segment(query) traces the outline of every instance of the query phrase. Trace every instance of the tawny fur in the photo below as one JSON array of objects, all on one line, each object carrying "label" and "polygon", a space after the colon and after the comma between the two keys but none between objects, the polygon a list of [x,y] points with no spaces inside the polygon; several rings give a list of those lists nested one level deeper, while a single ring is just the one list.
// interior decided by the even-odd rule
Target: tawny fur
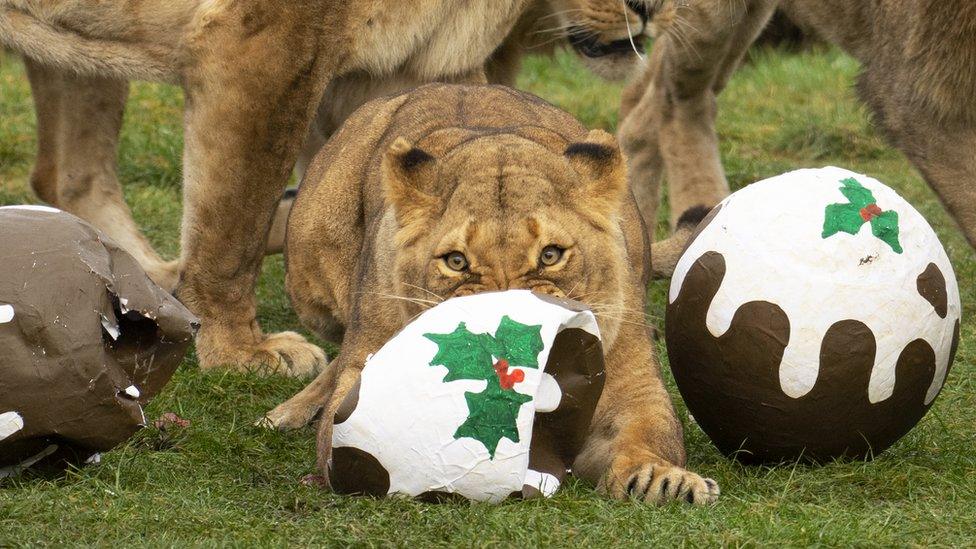
[{"label": "tawny fur", "polygon": [[[241,368],[260,365],[289,374],[308,375],[324,364],[323,352],[294,333],[264,334],[255,319],[255,283],[273,213],[323,93],[333,79],[351,74],[401,78],[413,82],[475,78],[529,4],[530,0],[474,0],[461,3],[444,0],[367,0],[352,2],[333,0],[151,0],[135,3],[118,0],[0,0],[0,43],[25,55],[39,108],[40,160],[32,181],[42,198],[89,219],[133,253],[156,281],[177,291],[179,298],[204,321],[196,344],[202,368],[224,365]],[[122,200],[114,167],[119,121],[129,79],[147,79],[178,83],[185,92],[184,213],[179,264],[162,261],[140,233]]]},{"label": "tawny fur", "polygon": [[[441,80],[462,83],[488,83],[513,86],[523,60],[529,54],[552,55],[557,48],[566,44],[566,37],[573,30],[595,36],[601,44],[632,38],[634,50],[594,57],[580,56],[588,68],[604,78],[622,80],[633,76],[641,66],[639,52],[643,50],[643,38],[649,31],[649,21],[642,20],[641,15],[619,0],[534,0],[528,6],[501,45],[492,53],[482,72]],[[296,180],[301,181],[307,166],[326,141],[353,111],[371,99],[408,90],[425,82],[400,74],[385,77],[359,72],[334,79],[329,85],[297,162],[295,172]],[[283,201],[275,215],[268,243],[269,254],[281,251],[290,203]],[[645,15],[654,12],[649,8]]]},{"label": "tawny fur", "polygon": [[[325,468],[331,453],[331,418],[363,367],[365,359],[420,312],[447,298],[485,291],[519,289],[575,298],[592,306],[605,341],[607,380],[586,445],[573,471],[616,498],[634,497],[651,502],[678,500],[707,504],[718,498],[718,485],[684,469],[685,459],[681,428],[663,382],[644,314],[649,251],[641,218],[627,186],[625,163],[613,137],[602,131],[587,132],[574,118],[531,95],[496,86],[462,86],[441,84],[370,102],[352,116],[313,161],[289,219],[286,255],[288,292],[304,325],[330,339],[344,332],[341,353],[311,385],[267,415],[267,424],[282,429],[301,427],[321,413],[318,462]],[[540,264],[540,252],[550,244],[565,249],[561,261],[548,267]],[[463,253],[471,266],[464,272],[450,270],[443,257],[454,251]]]},{"label": "tawny fur", "polygon": [[667,172],[672,224],[684,210],[696,204],[713,205],[729,192],[720,161],[715,130],[716,96],[722,91],[746,51],[776,7],[781,7],[795,21],[845,50],[863,65],[857,89],[892,144],[902,151],[934,189],[971,244],[976,248],[976,100],[976,4],[970,0],[879,0],[856,2],[841,0],[744,0],[740,2],[708,0],[680,4],[670,12],[672,29],[657,41],[647,71],[625,93],[619,138],[631,164],[631,181],[642,212],[652,227],[657,214],[659,188],[662,175]]}]

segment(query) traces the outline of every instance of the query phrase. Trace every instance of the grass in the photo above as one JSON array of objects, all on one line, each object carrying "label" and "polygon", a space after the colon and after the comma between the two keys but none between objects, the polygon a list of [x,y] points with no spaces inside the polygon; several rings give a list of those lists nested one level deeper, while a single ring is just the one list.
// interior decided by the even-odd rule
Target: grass
[{"label": "grass", "polygon": [[[34,476],[0,480],[0,545],[186,545],[395,545],[412,546],[607,545],[679,545],[968,546],[976,543],[976,341],[976,323],[967,315],[962,326],[962,344],[945,390],[919,426],[877,460],[821,466],[744,467],[723,459],[694,424],[685,421],[691,468],[718,480],[724,490],[719,505],[710,508],[654,507],[605,500],[583,483],[572,482],[550,501],[431,505],[399,500],[371,500],[334,496],[300,484],[299,479],[313,471],[313,432],[277,433],[251,427],[254,419],[301,387],[299,380],[200,371],[192,354],[146,413],[151,419],[171,410],[193,423],[176,434],[146,428],[130,442],[105,455],[101,464],[70,471],[59,479]],[[976,309],[976,259],[935,198],[908,163],[877,135],[851,90],[857,64],[833,50],[799,54],[760,52],[734,79],[720,100],[719,128],[725,165],[734,188],[797,167],[836,164],[874,175],[897,189],[933,223],[949,252],[962,287],[964,310]],[[139,83],[132,90],[120,155],[120,174],[137,220],[160,250],[171,256],[177,251],[180,202],[181,96],[173,88]],[[33,114],[23,67],[13,57],[0,57],[0,205],[34,201],[27,185],[34,145]],[[614,129],[620,85],[604,83],[585,73],[571,55],[560,55],[556,60],[532,59],[525,68],[520,85],[577,114],[588,126]],[[299,326],[282,289],[283,267],[280,257],[267,260],[260,284],[260,318],[268,329],[293,329]],[[650,289],[650,316],[662,318],[666,282],[655,282]]]}]

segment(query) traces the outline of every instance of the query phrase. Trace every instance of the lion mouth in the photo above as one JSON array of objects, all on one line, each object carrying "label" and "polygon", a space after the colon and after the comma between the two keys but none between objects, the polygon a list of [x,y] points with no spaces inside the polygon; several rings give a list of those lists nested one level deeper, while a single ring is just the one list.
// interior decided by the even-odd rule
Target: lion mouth
[{"label": "lion mouth", "polygon": [[608,42],[602,42],[595,36],[579,27],[575,27],[570,31],[568,39],[571,45],[577,52],[586,57],[594,58],[635,53],[635,49],[639,52],[643,47],[644,38],[641,34],[629,38]]}]

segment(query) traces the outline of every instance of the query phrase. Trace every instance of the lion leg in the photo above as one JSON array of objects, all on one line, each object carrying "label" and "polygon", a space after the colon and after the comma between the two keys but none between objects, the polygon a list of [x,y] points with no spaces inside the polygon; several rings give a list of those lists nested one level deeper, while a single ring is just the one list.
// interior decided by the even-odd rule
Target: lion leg
[{"label": "lion leg", "polygon": [[715,126],[717,111],[716,97],[738,65],[745,52],[774,10],[776,0],[750,0],[739,4],[730,4],[724,9],[716,11],[712,5],[692,5],[682,8],[681,15],[686,24],[681,39],[666,34],[656,44],[645,77],[647,84],[644,95],[630,110],[620,129],[621,142],[630,162],[630,181],[652,235],[659,197],[658,189],[662,171],[666,172],[669,184],[670,222],[673,229],[686,211],[699,206],[710,208],[727,196],[729,189],[721,163]]},{"label": "lion leg", "polygon": [[573,468],[574,474],[596,484],[598,489],[617,499],[634,498],[642,501],[661,504],[676,500],[697,504],[705,504],[715,502],[720,492],[716,482],[684,469],[686,459],[682,429],[662,380],[649,335],[643,326],[629,325],[624,328],[606,357],[606,384],[591,425],[591,433]]},{"label": "lion leg", "polygon": [[128,82],[109,78],[85,76],[49,68],[29,59],[25,60],[37,112],[38,134],[38,157],[31,179],[32,187],[41,199],[87,221],[116,241],[139,262],[153,280],[168,290],[172,290],[177,283],[176,261],[163,261],[142,234],[125,202],[116,172],[118,141],[128,89]]},{"label": "lion leg", "polygon": [[[265,255],[278,254],[284,252],[287,223],[297,192],[297,187],[286,190],[275,211],[267,240]],[[293,171],[294,182],[300,185],[309,166],[315,156],[327,141],[327,134],[323,134],[317,121],[311,125],[301,149]]]},{"label": "lion leg", "polygon": [[37,124],[37,155],[30,180],[31,186],[38,198],[49,204],[56,205],[58,201],[57,192],[57,167],[59,123],[62,95],[58,86],[60,75],[53,70],[47,68],[25,57],[24,62],[34,101]]},{"label": "lion leg", "polygon": [[317,468],[324,477],[328,479],[328,464],[331,458],[334,417],[343,401],[359,380],[366,358],[366,353],[359,351],[349,353],[336,370],[335,374],[335,383],[321,392],[324,397],[319,402],[323,403],[322,421],[320,421],[317,434]]},{"label": "lion leg", "polygon": [[926,137],[918,140],[915,145],[904,149],[929,184],[936,192],[948,211],[954,218],[971,246],[976,250],[976,128],[967,128],[953,132],[940,132],[937,128],[932,132],[941,134],[938,138]]},{"label": "lion leg", "polygon": [[[178,296],[203,322],[196,342],[201,368],[227,367],[239,370],[257,366],[262,372],[304,376],[317,372],[325,362],[325,353],[295,332],[263,334],[256,318],[256,285],[273,216],[313,114],[314,106],[326,85],[328,70],[319,64],[332,58],[307,52],[308,64],[281,64],[275,57],[279,49],[298,45],[270,44],[258,54],[248,49],[236,35],[224,36],[220,26],[202,38],[196,65],[186,76],[186,99],[184,163],[184,211]],[[262,67],[260,71],[243,68],[238,59],[248,57],[247,67]],[[211,47],[210,40],[224,43],[220,48]],[[226,26],[226,32],[234,33],[234,26]],[[315,43],[296,39],[296,44]]]},{"label": "lion leg", "polygon": [[[673,73],[668,96],[671,116],[666,120],[661,134],[662,152],[669,182],[670,224],[672,229],[676,229],[682,216],[693,208],[703,206],[709,209],[728,196],[730,190],[721,161],[715,124],[717,116],[717,97],[725,87],[750,46],[756,39],[775,11],[777,0],[752,0],[736,5],[740,8],[731,14],[735,25],[729,27],[727,21],[710,21],[729,33],[718,31],[718,37],[699,37],[698,50],[722,56],[707,60],[708,53],[701,56],[694,52],[682,52]],[[701,57],[706,57],[704,65]]]},{"label": "lion leg", "polygon": [[659,111],[664,108],[661,95],[656,89],[657,76],[663,61],[664,49],[656,45],[649,56],[648,65],[642,74],[625,88],[621,101],[621,120],[617,137],[627,162],[629,183],[645,223],[649,241],[655,240],[663,165],[659,139],[661,122]]},{"label": "lion leg", "polygon": [[968,124],[950,125],[925,120],[914,110],[898,128],[887,130],[895,143],[906,155],[937,194],[947,210],[957,223],[971,246],[976,250],[976,129]]}]

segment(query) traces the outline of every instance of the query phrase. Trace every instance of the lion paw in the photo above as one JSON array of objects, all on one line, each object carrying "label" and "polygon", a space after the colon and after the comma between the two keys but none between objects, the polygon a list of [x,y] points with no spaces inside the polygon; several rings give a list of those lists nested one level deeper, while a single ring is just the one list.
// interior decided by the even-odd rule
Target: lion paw
[{"label": "lion paw", "polygon": [[654,463],[644,463],[631,468],[626,471],[612,471],[608,474],[607,489],[611,496],[620,499],[634,498],[644,502],[661,505],[676,501],[682,501],[695,505],[703,505],[715,503],[720,495],[720,489],[715,481],[682,468],[668,464]]},{"label": "lion paw", "polygon": [[297,401],[294,398],[283,403],[266,413],[264,417],[257,421],[254,425],[264,428],[282,431],[287,431],[301,428],[311,423],[322,410],[322,404]]},{"label": "lion paw", "polygon": [[201,366],[207,368],[226,366],[243,371],[251,371],[255,369],[261,373],[282,375],[296,377],[307,377],[316,373],[327,363],[327,357],[322,349],[310,343],[302,336],[293,332],[282,332],[265,336],[259,343],[230,349],[226,348],[201,352],[198,344]]}]

